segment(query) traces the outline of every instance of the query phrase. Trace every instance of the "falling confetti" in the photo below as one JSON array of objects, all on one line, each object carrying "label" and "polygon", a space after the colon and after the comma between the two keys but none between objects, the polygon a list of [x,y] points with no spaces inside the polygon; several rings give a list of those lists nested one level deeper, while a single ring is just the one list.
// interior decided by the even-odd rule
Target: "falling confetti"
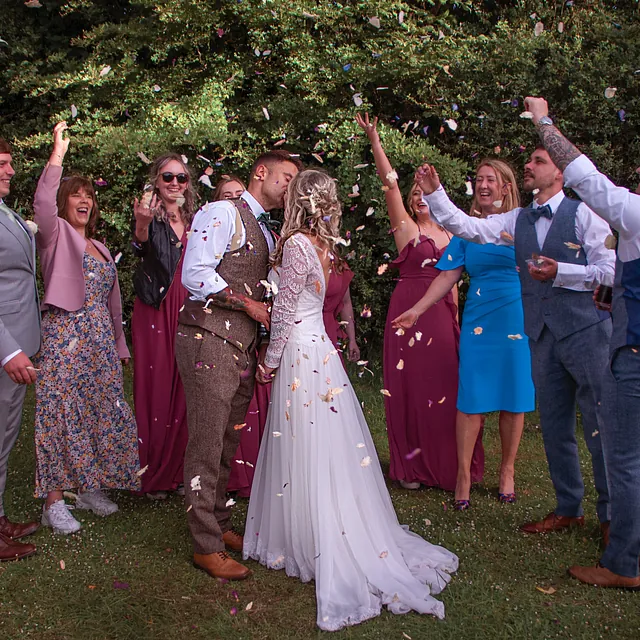
[{"label": "falling confetti", "polygon": [[353,96],[353,100],[356,107],[358,107],[362,106],[363,102],[362,97],[361,99],[362,94],[360,93],[355,93]]},{"label": "falling confetti", "polygon": [[405,455],[405,459],[410,460],[420,454],[421,450],[420,448],[416,448],[411,452]]},{"label": "falling confetti", "polygon": [[373,17],[369,18],[369,23],[375,28],[380,29],[381,25],[380,19],[377,17]]},{"label": "falling confetti", "polygon": [[416,331],[415,335],[415,339],[418,341],[420,341],[422,338],[422,332],[418,331]]},{"label": "falling confetti", "polygon": [[262,107],[262,111],[266,120],[270,120],[270,116],[269,112],[266,107]]},{"label": "falling confetti", "polygon": [[528,111],[525,111],[520,114],[520,118],[525,119],[533,119],[534,116],[532,112]]},{"label": "falling confetti", "polygon": [[386,178],[388,182],[394,183],[398,181],[398,177],[399,177],[396,171],[392,170],[386,174]]},{"label": "falling confetti", "polygon": [[200,478],[200,475],[197,475],[192,478],[190,482],[191,490],[194,491],[201,491],[202,489]]},{"label": "falling confetti", "polygon": [[404,361],[405,360],[401,359],[397,362],[396,369],[401,370],[405,369],[404,368]]},{"label": "falling confetti", "polygon": [[473,196],[474,192],[473,190],[473,186],[472,181],[468,180],[465,182],[466,188],[466,195],[469,196]]},{"label": "falling confetti", "polygon": [[31,8],[41,8],[43,5],[37,0],[28,0],[24,3],[26,7]]},{"label": "falling confetti", "polygon": [[360,466],[363,467],[368,467],[371,463],[371,457],[369,456],[365,456],[361,461]]},{"label": "falling confetti", "polygon": [[229,498],[231,499],[228,499],[225,506],[228,507],[230,507],[236,504],[236,502],[233,498]]},{"label": "falling confetti", "polygon": [[446,398],[446,396],[444,397],[440,400],[439,399],[438,404],[443,404],[445,402]]},{"label": "falling confetti", "polygon": [[253,606],[253,602],[249,602],[246,606],[245,609],[246,611],[250,611],[251,610]]},{"label": "falling confetti", "polygon": [[377,267],[377,274],[379,275],[383,275],[387,270],[389,265],[385,263]]},{"label": "falling confetti", "polygon": [[473,331],[475,335],[481,335],[483,332],[483,328],[481,327],[475,327]]},{"label": "falling confetti", "polygon": [[107,65],[101,69],[100,74],[99,72],[100,77],[103,77],[107,75],[111,70],[111,66]]},{"label": "falling confetti", "polygon": [[391,396],[390,392],[386,389],[381,389],[380,392],[383,395],[387,397],[391,397]]},{"label": "falling confetti", "polygon": [[537,22],[534,28],[534,35],[537,37],[541,35],[543,33],[544,29],[544,24],[541,22]]},{"label": "falling confetti", "polygon": [[137,151],[137,155],[145,164],[149,165],[152,162],[143,152],[139,151],[138,153]]},{"label": "falling confetti", "polygon": [[553,587],[544,588],[542,587],[536,586],[536,589],[542,593],[546,595],[551,595],[555,593],[557,590]]},{"label": "falling confetti", "polygon": [[604,97],[607,99],[611,99],[615,97],[617,91],[617,87],[607,87],[604,92]]},{"label": "falling confetti", "polygon": [[362,311],[361,312],[361,317],[366,318],[370,318],[371,316],[371,310],[369,306],[365,304]]},{"label": "falling confetti", "polygon": [[509,334],[507,337],[512,340],[519,340],[523,339],[522,335],[520,334]]},{"label": "falling confetti", "polygon": [[146,465],[146,466],[137,471],[136,474],[139,477],[143,475],[148,469],[149,465]]},{"label": "falling confetti", "polygon": [[452,119],[447,119],[446,121],[445,119],[445,123],[452,131],[456,131],[458,127],[458,125],[456,121]]},{"label": "falling confetti", "polygon": [[72,104],[70,108],[71,110],[71,115],[74,120],[77,117],[78,113],[77,107],[73,104]]},{"label": "falling confetti", "polygon": [[388,551],[384,551],[379,554],[379,556],[382,560],[388,556]]},{"label": "falling confetti", "polygon": [[64,570],[66,565],[64,560],[60,560],[60,562],[59,562],[61,570]]}]

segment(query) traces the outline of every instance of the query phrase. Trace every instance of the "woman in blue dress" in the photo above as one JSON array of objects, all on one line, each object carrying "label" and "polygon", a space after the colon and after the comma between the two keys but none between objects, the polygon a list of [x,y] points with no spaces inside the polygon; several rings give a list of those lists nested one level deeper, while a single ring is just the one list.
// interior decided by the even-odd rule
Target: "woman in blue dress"
[{"label": "woman in blue dress", "polygon": [[[441,272],[420,301],[393,321],[393,326],[407,329],[414,325],[418,318],[450,291],[465,269],[471,278],[463,315],[461,332],[456,434],[458,466],[454,508],[461,510],[469,508],[471,481],[470,469],[473,450],[482,426],[482,414],[500,410],[499,426],[502,448],[499,488],[499,501],[507,503],[515,503],[515,460],[524,425],[524,413],[535,408],[534,388],[531,376],[531,359],[528,341],[524,331],[521,291],[513,247],[474,244],[454,237],[436,266]],[[502,213],[520,206],[515,174],[509,165],[497,159],[483,159],[477,170],[472,214],[484,217]]]}]

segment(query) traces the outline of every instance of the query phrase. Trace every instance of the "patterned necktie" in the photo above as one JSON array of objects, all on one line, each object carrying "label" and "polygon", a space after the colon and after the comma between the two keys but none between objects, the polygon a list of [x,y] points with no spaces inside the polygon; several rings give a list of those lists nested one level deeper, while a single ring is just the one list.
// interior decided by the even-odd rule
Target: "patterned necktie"
[{"label": "patterned necktie", "polygon": [[550,221],[553,217],[553,213],[551,207],[547,204],[538,207],[531,210],[531,217],[534,223],[541,217],[547,217]]},{"label": "patterned necktie", "polygon": [[277,220],[272,219],[269,212],[262,212],[257,218],[258,223],[264,224],[269,230],[275,233],[278,233],[281,227],[281,222]]}]

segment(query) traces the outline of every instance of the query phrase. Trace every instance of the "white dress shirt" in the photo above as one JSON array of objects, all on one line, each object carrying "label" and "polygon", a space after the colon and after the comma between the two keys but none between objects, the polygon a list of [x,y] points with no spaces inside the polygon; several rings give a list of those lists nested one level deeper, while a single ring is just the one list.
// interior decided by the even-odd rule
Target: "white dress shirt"
[{"label": "white dress shirt", "polygon": [[[17,220],[14,213],[5,205],[2,199],[0,199],[0,212],[2,212],[9,217],[12,221],[14,223],[22,228],[23,232],[27,233],[25,229]],[[0,362],[0,366],[4,367],[7,363],[20,353],[23,351],[19,349],[4,358]]]},{"label": "white dress shirt", "polygon": [[565,184],[572,189],[592,208],[594,212],[608,222],[619,233],[618,248],[618,256],[622,262],[628,262],[640,258],[640,195],[631,192],[626,188],[614,185],[606,176],[599,172],[593,163],[585,155],[581,155],[570,163],[564,171]]},{"label": "white dress shirt", "polygon": [[[610,231],[609,226],[583,203],[579,204],[576,214],[575,231],[578,242],[584,249],[588,265],[582,265],[558,262],[558,269],[553,285],[576,291],[594,290],[602,281],[608,282],[612,281],[615,268],[615,252],[606,248],[604,242]],[[455,206],[448,197],[441,185],[436,191],[423,197],[423,201],[429,206],[431,213],[438,223],[455,235],[476,243],[483,244],[488,243],[512,247],[515,233],[516,223],[521,207],[502,214],[491,215],[484,219],[471,217]],[[535,223],[536,236],[541,250],[553,220],[542,216]],[[549,205],[554,215],[565,196],[562,190],[543,204]],[[541,205],[534,201],[531,207],[536,208]]]},{"label": "white dress shirt", "polygon": [[[235,232],[236,208],[234,204],[225,200],[205,204],[195,215],[191,225],[191,231],[184,256],[182,275],[182,284],[192,294],[191,299],[205,300],[209,295],[218,293],[228,287],[228,283],[220,276],[216,270],[224,255],[231,250],[231,241]],[[262,206],[247,190],[240,196],[248,205],[256,218],[265,211]],[[270,231],[263,223],[259,223],[271,253],[275,248],[275,241]],[[241,247],[246,244],[246,231],[243,223],[241,235]]]}]

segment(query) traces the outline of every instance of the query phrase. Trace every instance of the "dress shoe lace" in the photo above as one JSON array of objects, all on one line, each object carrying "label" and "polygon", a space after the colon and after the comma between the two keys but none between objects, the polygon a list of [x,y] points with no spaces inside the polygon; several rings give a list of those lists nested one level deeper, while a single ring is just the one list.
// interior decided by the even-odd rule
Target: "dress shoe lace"
[{"label": "dress shoe lace", "polygon": [[226,551],[219,551],[221,552],[217,552],[217,554],[220,558],[221,560],[226,561],[232,559]]}]

